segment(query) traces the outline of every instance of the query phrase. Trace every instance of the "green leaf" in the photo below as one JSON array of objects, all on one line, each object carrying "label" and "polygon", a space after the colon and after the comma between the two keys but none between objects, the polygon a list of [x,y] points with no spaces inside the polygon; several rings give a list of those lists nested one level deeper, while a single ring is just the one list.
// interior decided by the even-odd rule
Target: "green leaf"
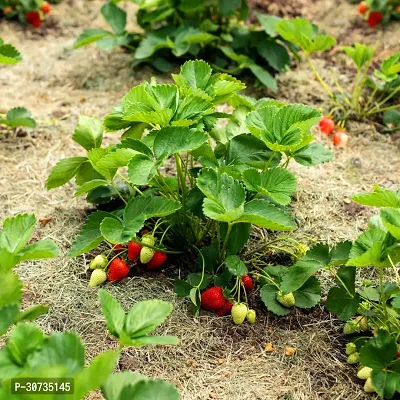
[{"label": "green leaf", "polygon": [[[2,349],[0,352],[0,374],[2,378],[3,382],[7,379],[13,378],[19,375],[23,369],[19,366],[14,363],[7,349]],[[4,383],[0,389],[0,395],[2,399],[6,399],[9,398],[10,391],[5,388],[5,384]],[[2,393],[2,389],[6,389],[3,391]]]},{"label": "green leaf", "polygon": [[380,216],[383,224],[385,228],[389,231],[392,236],[397,239],[400,240],[400,211],[399,209],[391,208],[383,208],[380,212]]},{"label": "green leaf", "polygon": [[25,108],[21,107],[17,107],[12,109],[7,112],[7,125],[11,128],[19,127],[20,126],[33,128],[36,127],[36,122],[32,117],[31,113]]},{"label": "green leaf", "polygon": [[75,157],[64,159],[58,162],[52,170],[46,182],[46,186],[48,190],[64,185],[74,177],[81,166],[81,165],[87,161],[87,157]]},{"label": "green leaf", "polygon": [[319,304],[321,296],[321,287],[319,282],[317,278],[312,275],[298,290],[293,293],[295,300],[296,307],[308,309],[313,307]]},{"label": "green leaf", "polygon": [[382,189],[378,186],[374,185],[374,189],[372,193],[365,193],[354,195],[351,199],[356,203],[368,206],[381,207],[387,207],[400,208],[400,194],[386,189]]},{"label": "green leaf", "polygon": [[156,166],[153,160],[147,156],[139,154],[141,155],[135,155],[130,161],[128,165],[128,174],[129,180],[132,184],[137,185],[147,185],[152,178],[156,172]]},{"label": "green leaf", "polygon": [[282,205],[286,205],[290,203],[291,198],[296,190],[297,182],[296,177],[286,169],[280,167],[276,167],[264,171],[260,173],[255,169],[248,169],[243,172],[243,180],[245,185],[248,190],[264,194],[268,196],[277,203]]},{"label": "green leaf", "polygon": [[249,239],[251,230],[251,224],[242,223],[238,223],[233,225],[232,229],[231,234],[228,239],[227,245],[226,247],[227,255],[233,255],[239,253],[247,243]]},{"label": "green leaf", "polygon": [[51,240],[43,240],[34,243],[23,248],[19,254],[19,258],[20,262],[28,260],[33,260],[50,258],[57,257],[60,253],[60,251],[55,243]]},{"label": "green leaf", "polygon": [[119,302],[109,293],[103,289],[99,289],[98,295],[103,314],[106,320],[107,328],[112,335],[118,338],[123,331],[126,317],[125,313]]},{"label": "green leaf", "polygon": [[315,34],[313,26],[309,21],[299,18],[293,18],[295,19],[283,20],[276,25],[277,32],[286,40],[302,48],[302,50],[308,53],[325,51],[327,50],[336,44],[336,40],[331,36]]},{"label": "green leaf", "polygon": [[100,230],[100,225],[104,218],[109,217],[113,217],[113,215],[109,213],[102,211],[96,211],[89,216],[83,226],[78,236],[73,243],[71,248],[68,253],[69,257],[75,257],[79,255],[90,251],[95,248],[104,240]]},{"label": "green leaf", "polygon": [[162,380],[149,380],[147,381],[140,381],[133,385],[128,385],[123,388],[120,394],[119,400],[147,400],[151,399],[164,400],[180,400],[180,395],[177,389],[173,386]]},{"label": "green leaf", "polygon": [[105,240],[111,243],[116,244],[126,243],[136,236],[136,235],[144,225],[146,218],[144,214],[139,214],[129,219],[125,219],[124,223],[123,223],[117,219],[108,217],[104,218],[101,223],[100,230]]},{"label": "green leaf", "polygon": [[23,321],[34,320],[43,315],[47,313],[49,308],[48,306],[40,305],[36,305],[30,307],[19,313],[16,317],[15,322]]},{"label": "green leaf", "polygon": [[[269,40],[271,41],[262,41],[257,44],[257,51],[260,55],[262,57],[267,61],[269,65],[277,71],[280,72],[290,65],[290,56],[286,48],[280,44],[275,41]],[[276,18],[278,17],[269,16],[269,18]]]},{"label": "green leaf", "polygon": [[177,337],[171,336],[142,336],[142,337],[131,339],[126,340],[126,344],[128,345],[135,346],[142,346],[153,345],[151,346],[161,345],[165,346],[166,345],[176,345],[180,343],[179,339]]},{"label": "green leaf", "polygon": [[131,199],[125,209],[124,214],[124,221],[128,222],[135,217],[140,214],[144,214],[147,219],[154,217],[164,217],[168,215],[172,214],[176,211],[181,208],[180,202],[175,200],[169,200],[159,196],[141,196],[139,197],[135,197]]},{"label": "green leaf", "polygon": [[74,197],[78,197],[78,196],[89,192],[98,187],[109,185],[107,181],[102,179],[95,179],[84,183],[84,184],[80,186],[76,192],[75,191]]},{"label": "green leaf", "polygon": [[389,366],[390,363],[395,359],[397,352],[397,345],[394,339],[390,335],[390,333],[384,330],[379,330],[376,336],[371,338],[361,347],[360,352],[360,361],[362,365],[367,366],[374,369],[383,369]]},{"label": "green leaf", "polygon": [[386,370],[381,370],[373,369],[371,373],[371,377],[372,383],[377,392],[381,398],[391,399],[395,395],[396,391],[399,392],[400,384],[400,377],[398,363],[397,361],[397,371],[390,370],[392,369]]},{"label": "green leaf", "polygon": [[13,46],[9,44],[4,45],[3,43],[0,43],[0,64],[10,65],[15,64],[21,61],[22,61],[22,57],[18,50]]},{"label": "green leaf", "polygon": [[236,219],[235,223],[240,222],[245,222],[253,224],[266,229],[282,231],[287,231],[296,229],[296,225],[286,211],[283,210],[276,207],[272,204],[265,200],[260,199],[256,199],[245,204],[243,214],[240,218]]},{"label": "green leaf", "polygon": [[20,279],[11,271],[1,272],[0,300],[0,307],[7,306],[11,304],[15,304],[20,305],[22,297],[22,283]]},{"label": "green leaf", "polygon": [[[183,280],[177,279],[174,282],[174,291],[177,296],[182,297],[188,297],[192,288],[192,286],[187,282]],[[1,313],[1,309],[0,311]]]},{"label": "green leaf", "polygon": [[114,4],[113,2],[109,1],[101,7],[101,12],[103,16],[106,21],[117,35],[121,35],[124,33],[127,20],[127,16],[126,12]]},{"label": "green leaf", "polygon": [[197,181],[197,186],[207,198],[203,202],[203,212],[210,218],[218,221],[229,222],[235,221],[244,213],[245,191],[243,185],[238,181],[229,176],[225,173],[221,175],[216,170],[204,170],[198,178]]},{"label": "green leaf", "polygon": [[97,356],[93,359],[88,367],[83,370],[80,374],[75,377],[74,386],[74,397],[78,400],[83,398],[92,391],[98,388],[105,383],[115,368],[121,352],[109,350]]},{"label": "green leaf", "polygon": [[125,324],[125,330],[131,338],[140,338],[150,333],[158,326],[164,322],[171,313],[173,309],[172,304],[159,300],[147,300],[135,304],[128,313]]},{"label": "green leaf", "polygon": [[311,143],[300,149],[296,151],[293,155],[294,160],[298,163],[304,166],[312,166],[324,163],[332,160],[334,154],[324,146],[320,144],[316,143]]},{"label": "green leaf", "polygon": [[276,27],[278,23],[283,19],[281,18],[276,16],[270,15],[264,15],[260,13],[256,12],[256,15],[261,24],[262,27],[266,33],[270,36],[276,36],[277,34]]},{"label": "green leaf", "polygon": [[114,37],[114,35],[110,32],[100,29],[88,29],[83,32],[78,38],[74,44],[72,49],[76,49],[90,44],[103,39],[105,38]]},{"label": "green leaf", "polygon": [[241,1],[239,0],[219,0],[219,10],[222,16],[227,16],[231,14],[237,10],[241,5]]},{"label": "green leaf", "polygon": [[198,148],[208,140],[207,135],[200,131],[192,130],[186,127],[165,127],[158,131],[154,143],[154,153],[157,158],[165,158],[171,155],[184,152],[188,152]]},{"label": "green leaf", "polygon": [[147,34],[145,38],[141,41],[135,53],[135,59],[140,60],[145,59],[150,57],[157,51],[164,48],[173,48],[174,46],[173,42],[171,41],[169,37],[158,33],[151,32]]},{"label": "green leaf", "polygon": [[52,333],[50,337],[45,341],[40,352],[35,352],[29,360],[29,366],[31,370],[42,368],[46,366],[55,367],[61,366],[65,367],[67,376],[72,376],[79,373],[83,370],[85,363],[85,350],[80,338],[75,332],[68,331],[61,333]]},{"label": "green leaf", "polygon": [[38,350],[44,342],[45,336],[38,326],[28,323],[20,323],[15,326],[10,335],[7,341],[6,347],[11,357],[16,364],[20,366],[24,366],[29,356]]},{"label": "green leaf", "polygon": [[97,148],[101,146],[102,141],[103,137],[103,126],[102,121],[96,118],[83,115],[79,115],[79,122],[73,134],[72,138],[75,142],[79,144],[88,151],[93,148]]},{"label": "green leaf", "polygon": [[[20,308],[18,304],[10,304],[4,306],[0,308],[0,335],[3,335],[8,329],[15,321],[18,314]],[[0,372],[1,370],[1,354],[0,356]]]},{"label": "green leaf", "polygon": [[[11,217],[6,218],[3,222],[3,229],[0,233],[0,248],[6,249],[9,253],[16,254],[20,252],[30,239],[33,233],[36,223],[36,219],[35,215],[31,214],[18,214],[17,216]],[[0,263],[1,265],[1,258]]]},{"label": "green leaf", "polygon": [[231,255],[226,258],[225,263],[226,266],[229,271],[233,276],[237,276],[241,277],[248,274],[248,270],[246,266],[243,261],[242,261],[235,255]]},{"label": "green leaf", "polygon": [[119,400],[121,391],[124,387],[129,385],[134,386],[138,382],[143,380],[145,381],[149,379],[149,378],[143,375],[138,374],[131,371],[123,371],[109,376],[105,383],[102,386],[102,392],[104,396],[107,400]]},{"label": "green leaf", "polygon": [[339,319],[344,321],[355,315],[357,311],[360,302],[360,298],[358,294],[351,296],[343,289],[338,287],[334,287],[329,291],[326,303],[326,305],[329,311],[336,314]]},{"label": "green leaf", "polygon": [[358,69],[360,69],[372,59],[374,55],[375,49],[374,47],[358,43],[355,43],[354,46],[343,46],[343,50],[354,62]]},{"label": "green leaf", "polygon": [[248,67],[251,71],[261,83],[273,92],[276,93],[278,90],[277,83],[275,79],[267,70],[256,64],[250,64]]},{"label": "green leaf", "polygon": [[260,291],[260,297],[267,309],[273,313],[279,316],[287,316],[290,310],[282,305],[277,301],[277,296],[279,292],[278,288],[274,285],[270,284],[265,284]]},{"label": "green leaf", "polygon": [[[118,168],[123,167],[128,165],[133,156],[137,155],[137,151],[127,148],[118,148],[106,154],[96,161],[94,167],[101,174],[111,180],[112,180]],[[94,150],[90,150],[88,155],[91,160],[92,164],[93,164],[91,155]]]},{"label": "green leaf", "polygon": [[199,88],[204,90],[206,87],[211,76],[212,71],[210,66],[206,62],[199,60],[189,61],[185,62],[181,68],[180,75],[185,78],[188,85],[194,88]]}]

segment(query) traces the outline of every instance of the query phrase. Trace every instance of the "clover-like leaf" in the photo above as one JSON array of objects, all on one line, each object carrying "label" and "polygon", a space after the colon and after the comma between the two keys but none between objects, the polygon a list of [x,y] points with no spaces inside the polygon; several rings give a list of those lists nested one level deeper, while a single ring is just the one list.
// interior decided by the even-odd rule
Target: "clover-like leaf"
[{"label": "clover-like leaf", "polygon": [[368,206],[381,207],[387,207],[400,208],[400,195],[398,192],[394,192],[386,189],[383,189],[376,185],[374,185],[373,192],[367,193],[363,193],[352,196],[351,199],[356,203]]},{"label": "clover-like leaf", "polygon": [[74,42],[73,48],[75,49],[97,42],[106,38],[111,38],[115,37],[112,32],[100,29],[87,29],[79,35],[78,39]]},{"label": "clover-like leaf", "polygon": [[84,149],[89,150],[100,147],[102,142],[103,136],[103,126],[102,121],[96,118],[83,115],[79,115],[79,122],[72,137],[75,142],[81,145]]}]

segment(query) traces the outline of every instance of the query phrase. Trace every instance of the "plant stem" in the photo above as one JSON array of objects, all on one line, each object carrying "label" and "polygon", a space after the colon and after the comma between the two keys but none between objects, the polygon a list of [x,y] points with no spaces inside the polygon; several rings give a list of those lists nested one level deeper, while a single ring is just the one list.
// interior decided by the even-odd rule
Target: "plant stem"
[{"label": "plant stem", "polygon": [[306,52],[305,54],[308,64],[313,72],[315,76],[330,98],[334,98],[335,97],[331,90],[330,89],[323,80],[311,60],[309,53]]},{"label": "plant stem", "polygon": [[381,112],[383,112],[398,108],[400,108],[400,104],[398,104],[396,105],[380,109],[373,111],[371,111],[366,114],[367,116],[375,114]]},{"label": "plant stem", "polygon": [[[385,110],[379,108],[382,106],[394,96],[398,93],[400,92],[400,87],[394,90],[385,98],[376,105],[368,114],[379,112]],[[377,109],[376,110],[376,111],[373,110]],[[397,107],[399,106],[398,104]]]},{"label": "plant stem", "polygon": [[123,197],[120,192],[116,187],[112,181],[111,183],[110,183],[113,188],[116,192],[117,194],[120,198],[125,204],[126,206],[127,204],[127,202]]},{"label": "plant stem", "polygon": [[160,248],[147,244],[143,245],[140,241],[134,238],[130,240],[131,241],[142,246],[144,246],[154,250],[162,252],[166,254],[171,254],[171,255],[175,254],[175,255],[179,254],[183,254],[184,253],[180,251],[176,251],[161,249]]},{"label": "plant stem", "polygon": [[222,249],[221,254],[222,258],[225,258],[226,249],[228,242],[232,229],[233,225],[230,223],[228,223],[228,227],[225,238]]},{"label": "plant stem", "polygon": [[121,179],[123,180],[130,186],[138,193],[142,196],[143,196],[143,192],[142,192],[125,177],[121,174],[122,173],[117,172],[117,176]]}]

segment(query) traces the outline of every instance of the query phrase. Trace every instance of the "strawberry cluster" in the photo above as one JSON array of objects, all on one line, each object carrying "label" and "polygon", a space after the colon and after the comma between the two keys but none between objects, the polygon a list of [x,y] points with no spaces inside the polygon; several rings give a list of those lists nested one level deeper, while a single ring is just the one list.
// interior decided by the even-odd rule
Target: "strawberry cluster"
[{"label": "strawberry cluster", "polygon": [[372,28],[379,24],[383,19],[384,16],[381,12],[377,11],[371,11],[366,2],[363,1],[358,4],[358,12],[365,15],[368,25]]},{"label": "strawberry cluster", "polygon": [[17,1],[17,2],[14,1],[11,5],[7,5],[2,9],[3,13],[6,18],[11,19],[18,16],[20,20],[29,24],[37,28],[41,26],[42,21],[45,19],[45,15],[49,14],[51,11],[51,7],[49,3],[45,1],[35,7],[31,8],[32,4],[29,5],[30,8],[26,8],[27,6],[22,2]]},{"label": "strawberry cluster", "polygon": [[[107,280],[111,282],[116,282],[126,277],[130,271],[127,261],[139,263],[147,266],[147,269],[154,270],[162,267],[167,259],[167,255],[163,252],[157,251],[150,247],[155,245],[155,240],[153,236],[148,233],[141,238],[141,244],[131,241],[127,247],[118,244],[113,247],[113,251],[117,254],[109,263],[107,256],[103,255],[98,255],[89,263],[89,269],[93,270],[90,280],[89,285],[91,287],[99,286]],[[128,257],[126,262],[122,257],[124,253]]]},{"label": "strawberry cluster", "polygon": [[332,134],[332,140],[334,145],[340,147],[346,147],[348,142],[348,135],[345,131],[340,128],[336,127],[334,122],[330,116],[324,116],[319,122],[319,128],[321,133],[328,136]]}]

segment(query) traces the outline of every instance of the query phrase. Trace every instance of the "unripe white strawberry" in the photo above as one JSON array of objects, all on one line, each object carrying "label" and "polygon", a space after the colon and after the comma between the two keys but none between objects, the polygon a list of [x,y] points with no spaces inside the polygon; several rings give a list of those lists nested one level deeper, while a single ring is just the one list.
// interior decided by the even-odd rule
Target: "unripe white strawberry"
[{"label": "unripe white strawberry", "polygon": [[142,264],[146,264],[151,261],[155,252],[153,249],[147,247],[143,247],[140,252],[140,261]]},{"label": "unripe white strawberry", "polygon": [[363,380],[367,380],[371,376],[372,368],[368,367],[363,367],[358,371],[357,376],[358,378]]},{"label": "unripe white strawberry", "polygon": [[107,275],[104,270],[100,269],[96,269],[92,272],[89,283],[89,287],[95,287],[100,285],[106,281],[107,279]]},{"label": "unripe white strawberry", "polygon": [[144,236],[143,236],[141,241],[143,245],[147,245],[154,246],[155,242],[155,240],[153,236],[149,234]]},{"label": "unripe white strawberry", "polygon": [[364,385],[364,391],[367,393],[375,393],[376,391],[376,390],[372,383],[371,377],[369,377],[366,381]]},{"label": "unripe white strawberry", "polygon": [[349,355],[355,353],[357,350],[357,348],[355,344],[351,342],[350,342],[346,344],[346,354]]},{"label": "unripe white strawberry", "polygon": [[256,314],[255,310],[253,310],[249,309],[246,315],[246,317],[247,321],[251,324],[254,324],[256,321]]},{"label": "unripe white strawberry", "polygon": [[359,353],[357,352],[350,354],[347,359],[347,363],[350,364],[355,364],[359,362]]},{"label": "unripe white strawberry", "polygon": [[108,264],[108,260],[106,256],[102,254],[99,255],[98,255],[93,259],[92,259],[89,265],[89,269],[93,270],[98,269],[104,269],[106,268]]},{"label": "unripe white strawberry", "polygon": [[232,307],[231,314],[232,319],[235,324],[240,325],[243,323],[246,318],[248,310],[246,304],[241,303],[237,303]]},{"label": "unripe white strawberry", "polygon": [[285,295],[281,293],[278,294],[277,297],[278,302],[282,304],[284,306],[288,308],[293,307],[295,304],[295,300],[294,296],[292,292],[289,293]]}]

